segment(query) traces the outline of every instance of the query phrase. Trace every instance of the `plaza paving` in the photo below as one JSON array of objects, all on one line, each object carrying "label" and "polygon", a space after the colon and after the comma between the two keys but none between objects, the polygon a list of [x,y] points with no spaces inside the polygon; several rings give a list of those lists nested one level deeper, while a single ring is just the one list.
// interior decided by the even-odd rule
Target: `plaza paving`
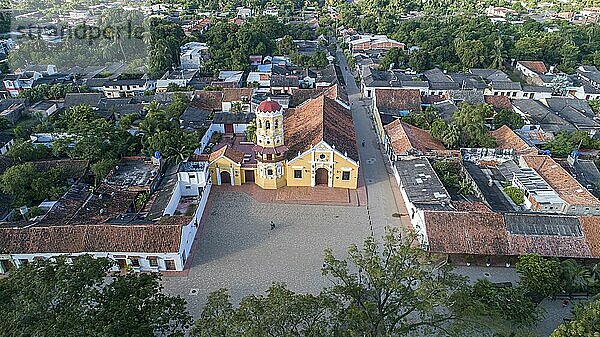
[{"label": "plaza paving", "polygon": [[[211,193],[211,204],[203,225],[203,231],[198,240],[189,272],[184,276],[164,277],[163,284],[167,293],[183,296],[188,302],[189,309],[196,318],[199,314],[207,294],[220,288],[227,288],[236,302],[244,296],[255,293],[262,293],[274,282],[285,282],[292,290],[300,292],[317,292],[330,282],[319,273],[323,263],[323,250],[330,247],[336,254],[345,254],[348,246],[353,243],[360,243],[370,234],[365,207],[260,203],[243,192],[215,187]],[[276,229],[270,230],[269,221],[276,223]]]}]

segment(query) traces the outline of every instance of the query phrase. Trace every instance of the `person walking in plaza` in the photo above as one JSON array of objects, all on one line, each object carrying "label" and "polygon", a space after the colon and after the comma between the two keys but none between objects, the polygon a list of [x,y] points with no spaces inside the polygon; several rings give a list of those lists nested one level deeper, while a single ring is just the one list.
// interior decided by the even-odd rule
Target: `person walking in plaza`
[{"label": "person walking in plaza", "polygon": [[275,225],[273,221],[270,221],[270,228],[271,230],[275,229]]},{"label": "person walking in plaza", "polygon": [[362,143],[362,147],[365,147],[365,141],[363,138]]}]

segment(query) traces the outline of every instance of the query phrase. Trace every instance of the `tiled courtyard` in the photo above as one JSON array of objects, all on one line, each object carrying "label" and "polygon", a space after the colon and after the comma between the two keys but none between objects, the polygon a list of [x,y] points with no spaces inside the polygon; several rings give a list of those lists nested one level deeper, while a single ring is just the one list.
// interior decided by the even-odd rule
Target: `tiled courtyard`
[{"label": "tiled courtyard", "polygon": [[[285,282],[293,291],[316,292],[329,283],[327,278],[320,275],[320,271],[323,261],[323,249],[330,247],[338,254],[344,254],[351,243],[361,243],[370,233],[366,208],[354,206],[335,206],[263,203],[257,201],[242,191],[216,187],[211,193],[211,201],[205,218],[203,231],[197,244],[190,270],[185,276],[165,277],[163,284],[167,293],[181,295],[187,300],[191,313],[197,318],[209,292],[223,288],[229,289],[234,302],[251,293],[262,293],[274,282]],[[269,221],[276,223],[276,229],[270,230]]]}]

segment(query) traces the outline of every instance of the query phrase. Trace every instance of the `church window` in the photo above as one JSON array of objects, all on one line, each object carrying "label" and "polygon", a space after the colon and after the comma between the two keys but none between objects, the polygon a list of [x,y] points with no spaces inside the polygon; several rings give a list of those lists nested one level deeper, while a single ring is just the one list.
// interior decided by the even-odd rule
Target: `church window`
[{"label": "church window", "polygon": [[267,171],[267,175],[270,176],[274,175],[273,174],[273,170],[272,169],[268,169]]},{"label": "church window", "polygon": [[302,170],[294,170],[294,178],[297,179],[301,179],[302,177]]},{"label": "church window", "polygon": [[326,158],[325,154],[322,154],[318,157],[322,160],[324,160]]},{"label": "church window", "polygon": [[342,180],[346,181],[350,180],[350,173],[349,171],[345,171],[343,172],[342,173]]},{"label": "church window", "polygon": [[262,121],[260,120],[258,120],[258,128],[262,128]]},{"label": "church window", "polygon": [[265,127],[266,129],[270,129],[270,122],[269,121],[265,121]]},{"label": "church window", "polygon": [[272,154],[267,154],[267,160],[272,160],[273,158]]},{"label": "church window", "polygon": [[274,123],[274,129],[278,129],[278,120],[275,120]]}]

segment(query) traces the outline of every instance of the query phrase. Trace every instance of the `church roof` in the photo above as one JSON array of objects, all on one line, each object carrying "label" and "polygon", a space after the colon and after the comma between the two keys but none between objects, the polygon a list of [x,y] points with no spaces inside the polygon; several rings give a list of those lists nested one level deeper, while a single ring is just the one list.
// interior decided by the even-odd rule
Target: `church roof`
[{"label": "church roof", "polygon": [[273,112],[278,111],[281,109],[281,105],[277,102],[273,100],[267,99],[260,103],[257,109],[262,112]]},{"label": "church roof", "polygon": [[209,157],[209,161],[212,162],[222,156],[226,157],[227,158],[236,163],[241,164],[244,158],[244,154],[241,152],[228,145],[226,145],[211,153]]},{"label": "church roof", "polygon": [[294,109],[289,109],[286,113],[284,119],[285,135],[285,142],[289,149],[287,153],[288,159],[296,157],[298,153],[304,152],[324,140],[328,145],[333,146],[341,153],[345,153],[349,158],[358,161],[358,152],[356,146],[356,138],[351,111],[333,99],[330,98],[325,95],[322,95],[309,101]]}]

